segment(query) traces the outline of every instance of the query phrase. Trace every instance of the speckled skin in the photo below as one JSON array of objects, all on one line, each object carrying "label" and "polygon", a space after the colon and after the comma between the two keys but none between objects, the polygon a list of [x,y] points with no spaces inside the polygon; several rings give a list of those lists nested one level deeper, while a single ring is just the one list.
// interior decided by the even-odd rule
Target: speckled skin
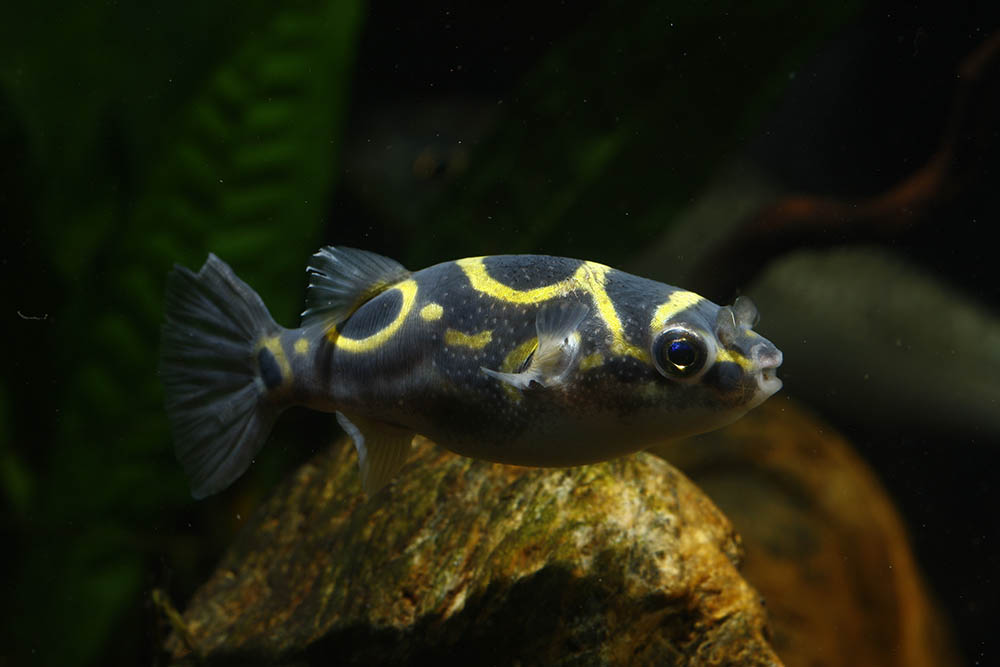
[{"label": "speckled skin", "polygon": [[[652,442],[706,431],[734,420],[771,394],[760,389],[758,357],[780,355],[774,346],[744,326],[723,343],[716,334],[720,307],[691,293],[590,262],[556,257],[523,255],[477,258],[442,263],[417,272],[362,304],[347,320],[323,332],[313,327],[281,333],[299,402],[406,428],[463,455],[518,465],[558,466],[588,463],[643,449]],[[538,309],[569,300],[585,303],[590,310],[579,327],[579,351],[562,383],[519,390],[483,372],[482,368],[518,373],[534,346]],[[650,349],[656,334],[678,322],[711,338],[721,355],[696,382],[684,382],[664,376],[651,362]]]}]

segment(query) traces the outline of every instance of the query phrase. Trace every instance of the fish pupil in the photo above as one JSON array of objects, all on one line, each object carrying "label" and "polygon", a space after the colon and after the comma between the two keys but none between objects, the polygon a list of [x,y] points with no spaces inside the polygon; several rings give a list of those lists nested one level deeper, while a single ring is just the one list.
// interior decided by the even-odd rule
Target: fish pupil
[{"label": "fish pupil", "polygon": [[668,358],[671,363],[678,367],[683,368],[688,366],[695,362],[697,355],[693,346],[687,340],[679,339],[671,342],[668,348]]}]

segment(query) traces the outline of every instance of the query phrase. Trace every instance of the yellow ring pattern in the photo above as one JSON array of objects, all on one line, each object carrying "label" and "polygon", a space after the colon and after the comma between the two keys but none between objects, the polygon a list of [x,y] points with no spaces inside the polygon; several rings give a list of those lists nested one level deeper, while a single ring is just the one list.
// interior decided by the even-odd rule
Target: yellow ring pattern
[{"label": "yellow ring pattern", "polygon": [[349,338],[339,333],[334,326],[328,333],[326,337],[340,350],[355,353],[367,352],[378,348],[391,338],[402,325],[412,309],[416,298],[417,290],[416,280],[408,279],[389,288],[399,290],[402,296],[402,303],[396,317],[381,330],[364,338],[357,339]]}]

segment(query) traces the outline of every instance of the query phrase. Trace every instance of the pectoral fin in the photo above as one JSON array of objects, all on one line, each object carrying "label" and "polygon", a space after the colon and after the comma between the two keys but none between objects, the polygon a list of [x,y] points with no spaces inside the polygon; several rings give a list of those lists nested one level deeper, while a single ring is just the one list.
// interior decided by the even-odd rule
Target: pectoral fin
[{"label": "pectoral fin", "polygon": [[521,390],[537,385],[543,387],[555,386],[563,382],[579,357],[580,343],[579,327],[590,310],[588,306],[579,302],[562,302],[547,305],[539,309],[536,317],[537,347],[527,366],[520,372],[508,373],[482,368],[486,374]]},{"label": "pectoral fin", "polygon": [[350,418],[337,411],[336,416],[338,422],[352,439],[358,452],[362,485],[366,493],[370,497],[394,478],[407,459],[411,448],[414,433],[388,424],[355,416]]}]

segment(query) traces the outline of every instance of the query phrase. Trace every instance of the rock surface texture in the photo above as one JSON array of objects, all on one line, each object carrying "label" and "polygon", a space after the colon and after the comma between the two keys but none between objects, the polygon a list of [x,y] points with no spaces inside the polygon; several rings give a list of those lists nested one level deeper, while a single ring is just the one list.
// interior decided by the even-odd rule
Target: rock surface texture
[{"label": "rock surface texture", "polygon": [[[765,612],[759,595],[736,571],[742,557],[741,543],[727,518],[682,474],[654,455],[642,454],[594,466],[554,470],[518,468],[461,458],[418,438],[410,461],[395,482],[368,500],[361,493],[354,450],[347,442],[330,447],[290,478],[254,516],[208,582],[195,595],[183,616],[193,646],[208,664],[429,664],[618,665],[781,664],[765,638]],[[166,643],[175,664],[196,664],[191,647],[174,635]]]}]

